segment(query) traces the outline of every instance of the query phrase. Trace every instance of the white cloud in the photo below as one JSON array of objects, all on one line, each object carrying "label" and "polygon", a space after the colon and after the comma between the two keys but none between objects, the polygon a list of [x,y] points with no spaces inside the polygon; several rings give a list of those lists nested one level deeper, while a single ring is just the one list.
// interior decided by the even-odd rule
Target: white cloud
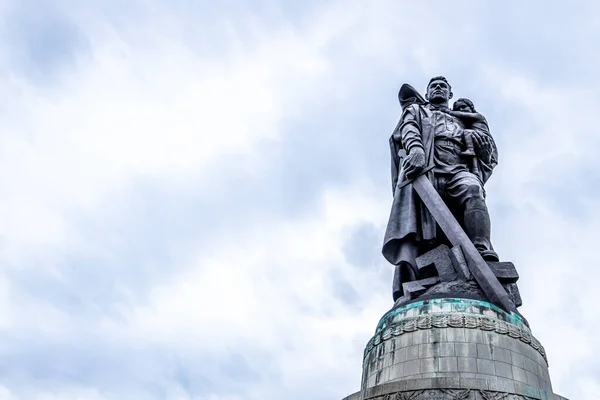
[{"label": "white cloud", "polygon": [[[496,246],[517,265],[522,277],[523,311],[548,352],[556,392],[575,398],[575,393],[592,398],[598,382],[586,374],[572,381],[568,371],[578,365],[589,365],[600,348],[593,304],[595,233],[600,222],[595,199],[586,199],[583,221],[571,222],[556,205],[547,184],[555,179],[571,180],[560,168],[575,172],[593,149],[595,130],[588,111],[596,106],[586,85],[569,89],[496,59],[503,46],[486,37],[485,11],[478,7],[444,6],[431,16],[431,2],[409,8],[394,2],[342,3],[315,8],[299,21],[266,24],[255,14],[195,21],[197,11],[191,16],[150,1],[142,13],[124,26],[78,8],[67,13],[85,33],[91,47],[78,54],[51,86],[37,87],[20,71],[9,71],[4,57],[4,72],[0,76],[0,160],[0,259],[7,265],[0,281],[0,326],[15,333],[36,333],[41,341],[98,340],[116,352],[129,347],[139,350],[141,370],[122,366],[127,384],[137,389],[152,380],[174,399],[221,400],[279,398],[286,392],[298,397],[343,396],[360,385],[361,352],[382,313],[392,304],[389,290],[392,267],[381,263],[361,269],[347,263],[343,250],[350,231],[363,222],[383,231],[390,203],[388,169],[371,172],[368,157],[387,168],[387,138],[398,112],[393,93],[404,80],[423,87],[429,75],[450,72],[456,96],[471,87],[476,105],[481,103],[501,147],[501,163],[489,186]],[[191,238],[176,263],[156,261],[165,272],[139,297],[114,276],[115,291],[127,293],[128,302],[117,305],[119,317],[71,315],[58,304],[44,303],[9,280],[11,271],[31,264],[65,282],[74,271],[93,267],[82,264],[68,265],[65,254],[86,253],[108,263],[120,257],[85,236],[86,226],[73,218],[103,216],[107,225],[122,217],[137,179],[150,179],[156,187],[172,190],[221,177],[213,165],[231,155],[256,169],[240,171],[241,176],[269,176],[272,154],[259,147],[266,142],[280,144],[293,134],[299,120],[317,128],[324,139],[296,155],[309,165],[328,153],[331,137],[343,131],[337,148],[354,168],[350,183],[324,181],[310,212],[298,215],[266,215],[260,224],[242,225],[208,250],[202,246],[208,237]],[[210,388],[199,394],[190,393],[170,376],[169,366],[158,364],[155,352],[164,351],[179,359],[220,360],[248,350],[248,367],[260,377],[244,384],[244,397]],[[123,387],[102,375],[106,393],[73,381],[61,383],[50,397],[88,399],[117,398]],[[349,306],[332,288],[332,279],[350,283],[360,300]],[[0,398],[55,398],[19,391],[6,380]],[[94,281],[82,282],[81,295],[95,286]],[[221,190],[235,192],[224,175]],[[589,101],[589,110],[582,109],[574,98]],[[216,372],[205,372],[220,383],[224,378]],[[563,345],[564,337],[573,338],[572,348]],[[329,121],[318,121],[315,112],[326,115]],[[386,133],[378,129],[390,120]]]},{"label": "white cloud", "polygon": [[[334,296],[326,275],[334,266],[363,293],[372,291],[377,285],[378,271],[374,269],[358,270],[347,265],[340,251],[345,230],[382,212],[381,203],[355,189],[347,188],[325,194],[323,211],[308,220],[283,223],[271,220],[263,226],[247,230],[237,243],[225,244],[208,254],[203,253],[192,258],[193,263],[171,281],[156,286],[151,295],[149,304],[135,309],[129,319],[128,330],[133,340],[176,344],[185,348],[199,348],[219,354],[240,340],[276,354],[281,368],[297,368],[308,370],[314,359],[305,355],[312,354],[334,370],[340,367],[329,341],[334,337],[348,345],[347,351],[353,348],[352,342],[358,335],[367,340],[379,317],[377,313],[387,306],[388,293],[383,292],[361,299],[362,310],[349,309],[345,303]],[[286,364],[291,356],[294,360],[290,365]],[[342,350],[343,346],[335,346],[336,351]],[[361,367],[357,362],[354,369]]]},{"label": "white cloud", "polygon": [[231,44],[238,51],[225,50],[219,58],[207,58],[197,54],[194,48],[184,45],[176,30],[165,29],[163,36],[156,36],[147,25],[148,38],[142,41],[120,36],[118,31],[96,28],[92,23],[86,33],[92,45],[89,53],[76,54],[77,63],[63,73],[60,83],[51,89],[36,87],[20,75],[4,74],[0,79],[0,85],[10,96],[3,102],[13,111],[2,119],[0,182],[3,192],[0,208],[3,212],[1,232],[11,246],[4,255],[26,252],[30,246],[72,246],[77,234],[64,219],[64,213],[72,209],[84,210],[89,213],[106,206],[133,180],[140,177],[169,180],[189,179],[208,172],[207,168],[223,154],[252,154],[255,144],[264,139],[277,139],[282,118],[302,100],[289,89],[311,86],[328,66],[312,43],[290,31],[281,31],[281,36],[262,30],[257,33],[258,48],[248,47],[244,38],[234,37]]}]

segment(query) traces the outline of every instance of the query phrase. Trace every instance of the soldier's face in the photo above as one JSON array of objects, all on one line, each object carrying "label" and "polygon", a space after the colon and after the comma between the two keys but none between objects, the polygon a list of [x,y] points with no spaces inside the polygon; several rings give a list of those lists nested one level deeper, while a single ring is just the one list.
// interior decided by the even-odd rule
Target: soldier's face
[{"label": "soldier's face", "polygon": [[450,88],[448,84],[442,80],[436,80],[431,82],[427,90],[427,94],[429,101],[437,102],[442,101],[448,101],[451,97],[451,93]]}]

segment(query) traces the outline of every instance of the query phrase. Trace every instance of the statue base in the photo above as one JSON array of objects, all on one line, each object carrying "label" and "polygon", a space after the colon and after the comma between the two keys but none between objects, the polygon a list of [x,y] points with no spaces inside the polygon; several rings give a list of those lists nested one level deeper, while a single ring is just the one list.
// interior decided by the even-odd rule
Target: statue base
[{"label": "statue base", "polygon": [[371,340],[367,344],[364,355],[361,391],[343,400],[402,400],[439,399],[488,400],[521,399],[566,400],[552,392],[547,359],[543,346],[533,337],[526,321],[518,313],[507,313],[491,303],[479,300],[456,298],[438,298],[396,306],[382,317]]}]

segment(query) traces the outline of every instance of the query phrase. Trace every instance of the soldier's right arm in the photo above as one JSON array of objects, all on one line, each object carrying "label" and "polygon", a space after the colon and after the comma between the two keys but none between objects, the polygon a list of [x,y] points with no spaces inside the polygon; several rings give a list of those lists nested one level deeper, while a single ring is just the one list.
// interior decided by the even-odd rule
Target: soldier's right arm
[{"label": "soldier's right arm", "polygon": [[420,129],[421,129],[418,116],[419,111],[419,105],[413,104],[405,109],[402,115],[400,129],[400,139],[402,146],[406,151],[409,154],[413,148],[418,147],[424,150]]}]

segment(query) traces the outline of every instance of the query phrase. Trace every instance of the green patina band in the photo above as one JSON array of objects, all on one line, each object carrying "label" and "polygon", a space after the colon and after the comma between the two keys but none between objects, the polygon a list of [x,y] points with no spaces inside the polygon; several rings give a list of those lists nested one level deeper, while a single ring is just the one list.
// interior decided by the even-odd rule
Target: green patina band
[{"label": "green patina band", "polygon": [[397,322],[397,315],[401,318],[408,318],[438,313],[442,313],[446,314],[455,312],[460,313],[469,313],[478,315],[491,316],[489,311],[493,311],[493,317],[498,318],[519,327],[520,328],[529,331],[528,325],[522,317],[514,313],[508,313],[491,303],[479,300],[459,298],[442,298],[419,301],[395,308],[384,314],[377,325],[376,332],[378,332],[385,328],[392,321]]}]

